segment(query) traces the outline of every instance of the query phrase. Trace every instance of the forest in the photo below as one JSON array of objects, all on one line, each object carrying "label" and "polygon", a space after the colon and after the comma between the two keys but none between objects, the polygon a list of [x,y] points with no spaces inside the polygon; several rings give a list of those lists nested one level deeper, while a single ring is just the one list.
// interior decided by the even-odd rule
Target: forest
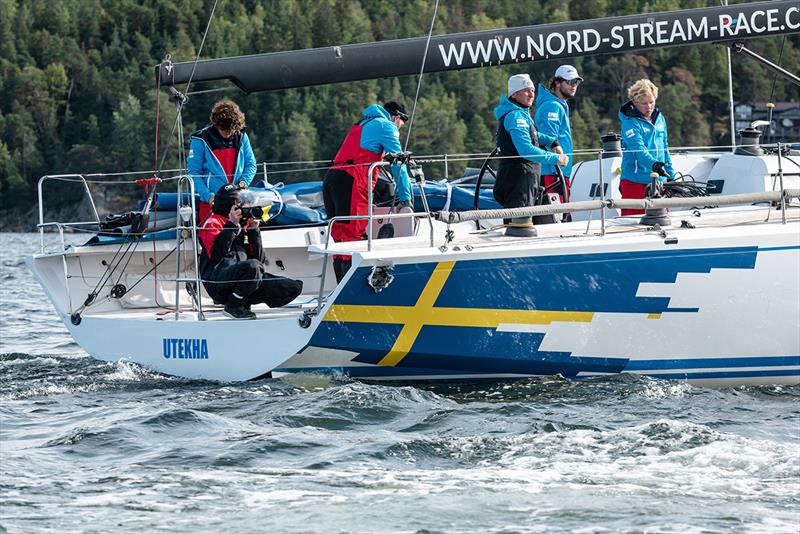
[{"label": "forest", "polygon": [[[35,220],[38,179],[45,174],[112,173],[184,168],[176,128],[176,107],[167,90],[157,90],[153,67],[168,56],[175,62],[195,60],[202,42],[201,59],[424,36],[428,33],[435,2],[414,0],[67,0],[0,0],[0,229],[19,227],[19,222]],[[574,144],[577,149],[600,148],[600,135],[620,128],[616,115],[627,86],[645,76],[661,87],[658,104],[668,118],[671,146],[730,145],[726,48],[710,44],[570,59],[585,80],[570,106]],[[237,101],[246,115],[247,128],[258,162],[322,162],[333,157],[347,130],[368,104],[399,98],[410,110],[417,90],[417,75],[246,95],[225,82],[193,86],[181,115],[184,136],[206,125],[212,103],[225,97]],[[425,75],[422,80],[408,148],[416,154],[486,154],[492,149],[495,124],[492,112],[510,74],[526,72],[545,85],[560,61],[540,62]],[[449,0],[440,4],[433,32],[439,34],[720,5],[712,0],[579,0],[565,1]],[[734,95],[737,102],[794,101],[800,99],[797,88],[775,77],[755,61],[733,56]],[[749,40],[747,47],[794,73],[800,72],[800,35]],[[325,172],[318,163],[303,171],[271,166],[271,181],[319,180]],[[83,192],[69,182],[54,191],[63,206],[80,201]],[[450,178],[481,161],[460,160],[449,165]],[[425,170],[432,179],[442,177],[443,168]]]}]

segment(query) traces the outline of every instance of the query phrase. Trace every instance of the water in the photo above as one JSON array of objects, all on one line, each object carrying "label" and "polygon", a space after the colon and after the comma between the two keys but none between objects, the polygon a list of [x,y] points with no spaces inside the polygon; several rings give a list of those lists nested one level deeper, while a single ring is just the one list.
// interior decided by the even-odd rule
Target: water
[{"label": "water", "polygon": [[796,532],[800,529],[800,387],[746,387],[718,390],[695,388],[683,383],[631,377],[574,382],[551,378],[502,383],[437,386],[387,386],[307,375],[287,379],[228,384],[171,378],[127,363],[106,363],[93,360],[74,344],[24,265],[23,257],[38,248],[38,237],[28,234],[0,234],[0,328],[0,531],[17,532],[269,531],[274,532]]}]

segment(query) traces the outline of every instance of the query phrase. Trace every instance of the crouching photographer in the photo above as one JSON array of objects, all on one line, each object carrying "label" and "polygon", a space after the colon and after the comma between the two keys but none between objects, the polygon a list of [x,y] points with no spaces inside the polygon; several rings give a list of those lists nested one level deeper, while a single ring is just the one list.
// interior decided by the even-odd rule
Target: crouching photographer
[{"label": "crouching photographer", "polygon": [[266,272],[265,255],[262,246],[258,218],[243,218],[239,188],[230,183],[219,189],[214,198],[211,214],[198,232],[202,247],[198,262],[205,289],[215,302],[225,304],[224,314],[234,319],[253,319],[257,316],[250,309],[251,305],[264,302],[271,308],[284,306],[293,300],[301,293],[303,285],[301,281],[275,276]]}]

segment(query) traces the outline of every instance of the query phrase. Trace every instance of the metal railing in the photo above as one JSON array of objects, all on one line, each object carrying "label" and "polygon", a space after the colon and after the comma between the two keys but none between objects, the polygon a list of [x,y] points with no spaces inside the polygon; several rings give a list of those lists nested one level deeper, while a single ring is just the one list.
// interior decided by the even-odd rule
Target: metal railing
[{"label": "metal railing", "polygon": [[[476,210],[456,212],[440,211],[435,214],[436,219],[450,224],[486,219],[510,218],[549,215],[570,212],[590,211],[607,208],[616,209],[647,209],[670,208],[715,207],[762,203],[781,203],[781,209],[785,212],[787,199],[800,199],[800,189],[789,189],[787,190],[713,196],[664,198],[591,200],[520,208],[485,210]],[[786,221],[784,212],[783,223]]]},{"label": "metal railing", "polygon": [[[63,228],[73,226],[97,225],[99,229],[100,221],[98,212],[87,182],[85,176],[81,174],[64,174],[62,175],[47,175],[40,178],[37,185],[38,199],[39,225],[37,225],[40,235],[40,249],[41,253],[45,253],[44,236],[44,227],[57,226],[62,235],[62,251],[63,249]],[[45,223],[44,218],[43,186],[46,181],[50,180],[69,179],[77,178],[81,181],[92,208],[95,218],[95,222],[83,222],[65,223],[53,222]]]},{"label": "metal railing", "polygon": [[[194,284],[194,297],[190,292],[190,297],[198,312],[197,318],[202,321],[205,317],[202,308],[202,299],[201,295],[202,289],[200,276],[198,255],[200,250],[198,246],[197,226],[195,220],[196,209],[194,183],[190,176],[182,176],[177,182],[177,203],[176,208],[179,223],[176,227],[176,272],[175,303],[175,319],[178,319],[180,312],[180,282],[189,282]],[[181,241],[187,237],[183,235],[185,231],[190,231],[193,247],[194,269],[195,275],[193,279],[185,279],[180,277],[181,269]],[[184,181],[188,183],[190,205],[186,206],[182,205]],[[189,220],[193,224],[189,226],[184,225]],[[185,206],[191,210],[182,210]]]},{"label": "metal railing", "polygon": [[[600,236],[606,235],[605,209],[644,209],[707,206],[718,206],[765,202],[780,203],[782,223],[786,223],[786,200],[800,198],[800,189],[784,190],[784,183],[782,159],[782,144],[777,143],[779,191],[708,197],[632,199],[606,199],[603,159],[604,150],[591,151],[597,154],[599,169],[599,183],[593,200],[524,208],[463,211],[459,212],[439,211],[432,215],[428,213],[430,221],[430,246],[434,247],[434,230],[432,218],[450,224],[468,221],[559,214],[559,213],[600,210]],[[80,174],[44,175],[38,182],[40,250],[45,253],[44,230],[49,227],[55,227],[59,232],[63,252],[65,245],[64,228],[87,226],[101,226],[101,221],[85,175]],[[205,320],[202,305],[202,285],[198,265],[198,228],[194,221],[196,210],[194,183],[190,177],[182,175],[178,177],[178,224],[175,228],[176,236],[175,317],[180,314],[180,282],[194,283],[195,295],[192,300],[198,312],[198,320]],[[69,179],[80,182],[89,200],[95,220],[69,223],[44,221],[43,187],[46,181]],[[336,216],[328,220],[325,250],[330,248],[331,232],[333,224],[356,220],[367,220],[367,252],[373,249],[374,210],[372,179],[368,191],[368,206],[367,215]],[[194,250],[194,278],[181,278],[181,244],[188,236],[184,233],[189,231]],[[315,315],[319,313],[326,299],[325,284],[330,254],[325,254],[323,262],[316,307],[311,313]],[[422,217],[421,213],[390,213],[380,215],[376,218],[387,220]],[[69,276],[66,259],[62,256],[68,307],[72,308],[68,284]],[[390,166],[393,162],[380,161],[370,164],[368,171],[369,178],[377,168]],[[182,206],[183,189],[188,182],[189,206]],[[420,183],[420,193],[424,195],[424,181]],[[182,212],[181,208],[188,208],[191,212]],[[266,181],[266,162],[263,169]],[[184,224],[191,219],[191,225]]]}]

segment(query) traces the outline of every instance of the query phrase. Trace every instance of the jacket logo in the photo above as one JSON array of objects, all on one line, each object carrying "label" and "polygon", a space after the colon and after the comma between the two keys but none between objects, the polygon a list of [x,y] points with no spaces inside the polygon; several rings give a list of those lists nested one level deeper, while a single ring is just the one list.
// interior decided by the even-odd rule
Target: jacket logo
[{"label": "jacket logo", "polygon": [[558,121],[558,113],[556,112],[548,112],[548,120],[554,121]]},{"label": "jacket logo", "polygon": [[193,152],[194,151],[190,149],[188,154],[188,158],[192,158],[194,156]]},{"label": "jacket logo", "polygon": [[628,138],[631,138],[635,136],[635,132],[634,129],[630,129],[625,132],[625,136]]},{"label": "jacket logo", "polygon": [[516,119],[516,124],[519,128],[519,126],[525,127],[528,126],[528,122],[524,119],[523,118],[520,118]]},{"label": "jacket logo", "polygon": [[166,359],[209,359],[208,344],[206,339],[194,338],[163,338],[163,357]]}]

